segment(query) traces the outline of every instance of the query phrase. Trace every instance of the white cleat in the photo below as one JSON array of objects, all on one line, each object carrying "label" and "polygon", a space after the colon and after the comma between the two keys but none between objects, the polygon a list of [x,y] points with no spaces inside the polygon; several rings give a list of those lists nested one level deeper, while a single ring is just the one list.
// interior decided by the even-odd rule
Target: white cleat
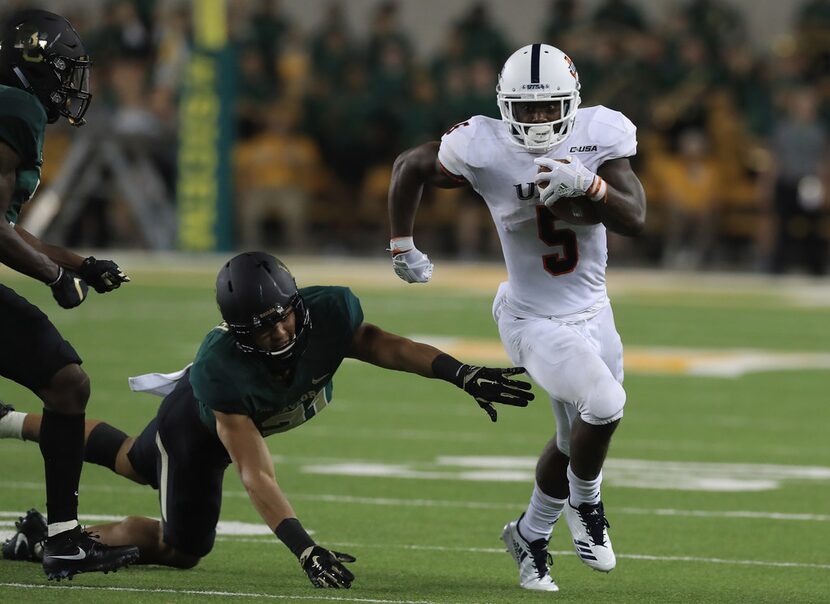
[{"label": "white cleat", "polygon": [[616,560],[607,530],[610,526],[604,515],[604,508],[602,502],[595,505],[585,503],[574,509],[568,501],[564,508],[565,516],[573,538],[573,543],[577,554],[586,565],[601,572],[609,572],[615,568]]},{"label": "white cleat", "polygon": [[503,528],[502,539],[507,547],[507,552],[511,554],[519,568],[519,582],[521,587],[530,590],[556,592],[560,589],[550,576],[549,566],[553,562],[547,551],[547,541],[543,539],[528,543],[521,534],[518,527],[520,518],[510,522]]}]

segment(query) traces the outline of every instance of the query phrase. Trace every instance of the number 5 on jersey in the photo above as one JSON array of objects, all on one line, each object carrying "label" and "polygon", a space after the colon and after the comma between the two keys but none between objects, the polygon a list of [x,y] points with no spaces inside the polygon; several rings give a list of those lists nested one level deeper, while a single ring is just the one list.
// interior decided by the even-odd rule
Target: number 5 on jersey
[{"label": "number 5 on jersey", "polygon": [[536,205],[538,236],[549,247],[561,246],[561,252],[556,252],[542,256],[544,269],[553,276],[559,276],[570,273],[575,269],[579,258],[576,233],[570,229],[555,229],[556,218],[545,205]]}]

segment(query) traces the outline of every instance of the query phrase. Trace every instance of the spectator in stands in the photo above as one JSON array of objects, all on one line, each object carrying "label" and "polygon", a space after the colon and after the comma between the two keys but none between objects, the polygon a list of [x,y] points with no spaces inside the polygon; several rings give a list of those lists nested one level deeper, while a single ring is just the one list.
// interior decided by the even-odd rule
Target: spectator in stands
[{"label": "spectator in stands", "polygon": [[321,27],[311,40],[311,58],[312,68],[317,82],[326,82],[333,91],[342,85],[347,66],[355,57],[356,51],[353,45],[344,19],[342,5],[338,2],[331,2],[328,7]]},{"label": "spectator in stands", "polygon": [[276,90],[272,79],[268,77],[265,64],[258,48],[248,45],[240,49],[238,57],[239,66],[237,74],[237,135],[243,139],[256,135],[264,129],[268,110],[276,95]]},{"label": "spectator in stands", "polygon": [[440,135],[445,125],[441,120],[436,99],[436,81],[423,71],[417,71],[412,78],[412,92],[411,97],[405,106],[406,119],[402,124],[401,146],[407,148],[421,144]]},{"label": "spectator in stands", "polygon": [[[266,113],[265,130],[238,144],[235,153],[236,212],[239,229],[239,246],[250,249],[276,246],[279,250],[305,251],[309,242],[308,225],[311,200],[320,193],[320,185],[324,182],[319,154],[313,140],[297,131],[298,115],[285,105],[272,104]],[[278,237],[270,237],[266,227],[275,222],[279,223]]]},{"label": "spectator in stands", "polygon": [[451,74],[465,67],[467,62],[467,53],[462,25],[456,23],[451,29],[445,39],[444,46],[437,56],[430,62],[430,75],[434,84],[443,95],[446,90],[447,82]]},{"label": "spectator in stands", "polygon": [[753,57],[751,50],[745,46],[733,46],[725,54],[723,81],[723,87],[730,94],[741,113],[740,118],[742,118],[749,132],[759,138],[769,136],[774,114],[768,68],[765,62],[757,60]]},{"label": "spectator in stands", "polygon": [[717,168],[708,155],[707,142],[704,133],[699,130],[686,130],[678,137],[678,151],[662,159],[651,169],[659,180],[658,187],[662,194],[663,208],[663,235],[664,241],[662,259],[663,266],[676,269],[696,269],[701,267],[713,249],[717,212],[717,195],[719,188]]},{"label": "spectator in stands", "polygon": [[828,165],[828,148],[830,139],[817,114],[816,92],[806,86],[791,92],[785,104],[785,116],[774,126],[771,147],[774,164],[774,187],[772,191],[772,206],[776,236],[771,268],[773,273],[783,273],[795,262],[806,266],[810,273],[818,275],[827,273],[827,238],[823,228],[822,220],[827,199]]},{"label": "spectator in stands", "polygon": [[487,6],[484,2],[476,2],[458,24],[464,38],[464,46],[467,54],[466,59],[471,60],[482,58],[488,61],[497,73],[509,52],[509,47],[506,42],[503,35],[491,21]]},{"label": "spectator in stands", "polygon": [[408,70],[412,54],[411,45],[408,38],[402,29],[398,17],[398,6],[396,2],[387,1],[380,4],[375,13],[369,37],[366,53],[366,59],[370,72],[382,68],[383,57],[388,55],[390,51],[399,56]]},{"label": "spectator in stands", "polygon": [[682,10],[687,19],[690,30],[697,33],[704,40],[710,56],[713,60],[721,57],[721,52],[725,44],[739,45],[746,42],[746,34],[744,23],[735,9],[724,2],[717,0],[690,0]]},{"label": "spectator in stands", "polygon": [[501,119],[497,104],[493,99],[494,83],[497,79],[497,72],[486,59],[481,58],[470,62],[467,68],[469,75],[466,96],[464,103],[464,109],[465,115],[484,115],[496,119]]},{"label": "spectator in stands", "polygon": [[257,5],[250,17],[250,27],[251,43],[260,53],[264,67],[266,73],[275,87],[279,86],[279,74],[277,68],[277,58],[282,45],[291,28],[289,22],[280,12],[280,0],[258,0]]},{"label": "spectator in stands", "polygon": [[580,27],[579,3],[575,0],[550,0],[549,18],[543,30],[543,40],[557,47],[568,47],[563,45],[561,38],[567,35]]},{"label": "spectator in stands", "polygon": [[123,57],[134,59],[151,60],[153,53],[153,43],[150,31],[138,13],[135,3],[130,0],[112,0],[104,12],[105,21],[101,27],[91,34],[91,52],[95,52],[105,62],[117,57]]},{"label": "spectator in stands", "polygon": [[156,59],[152,68],[151,81],[155,89],[153,102],[156,111],[172,130],[175,130],[176,104],[191,51],[192,41],[192,24],[189,10],[185,7],[160,5],[158,19],[159,26],[156,30]]},{"label": "spectator in stands", "polygon": [[607,30],[610,28],[626,31],[644,31],[646,27],[646,22],[640,10],[633,3],[628,0],[605,0],[594,12],[592,19],[595,28],[602,30]]}]

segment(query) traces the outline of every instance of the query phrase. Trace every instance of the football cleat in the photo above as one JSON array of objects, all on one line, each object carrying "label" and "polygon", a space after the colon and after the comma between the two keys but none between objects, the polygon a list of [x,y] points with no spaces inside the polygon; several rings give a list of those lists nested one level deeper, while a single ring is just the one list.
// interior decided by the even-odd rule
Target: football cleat
[{"label": "football cleat", "polygon": [[43,544],[48,535],[46,519],[35,509],[30,509],[25,516],[20,518],[15,524],[17,531],[12,537],[4,542],[2,546],[2,558],[12,560],[38,561],[42,559]]},{"label": "football cleat", "polygon": [[76,574],[88,572],[110,572],[126,566],[136,561],[139,556],[139,549],[135,546],[108,546],[102,543],[93,535],[77,527],[69,531],[63,532],[46,540],[43,550],[43,568],[49,580],[71,579]]},{"label": "football cleat", "polygon": [[549,568],[553,560],[547,550],[548,540],[541,539],[528,543],[519,531],[519,522],[524,514],[519,519],[510,522],[503,528],[502,537],[508,552],[512,555],[519,568],[519,583],[522,588],[531,590],[555,592],[560,590],[550,575]]},{"label": "football cleat", "polygon": [[615,568],[616,560],[608,534],[607,529],[611,527],[605,516],[602,501],[595,505],[584,503],[575,509],[569,502],[564,509],[566,520],[571,532],[576,553],[585,564],[594,569],[603,572],[609,572]]},{"label": "football cleat", "polygon": [[0,400],[0,418],[2,418],[8,414],[10,412],[15,410],[15,408],[11,405],[4,403]]}]

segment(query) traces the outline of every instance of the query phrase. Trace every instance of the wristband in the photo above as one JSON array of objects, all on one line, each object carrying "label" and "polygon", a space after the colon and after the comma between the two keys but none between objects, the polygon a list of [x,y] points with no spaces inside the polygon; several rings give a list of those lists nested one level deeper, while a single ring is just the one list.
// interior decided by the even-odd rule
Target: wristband
[{"label": "wristband", "polygon": [[54,281],[46,283],[47,286],[52,287],[56,285],[61,279],[63,277],[64,271],[63,267],[58,266],[59,270],[57,277],[54,280]]},{"label": "wristband", "polygon": [[394,256],[394,254],[408,251],[414,248],[414,238],[410,236],[411,237],[395,237],[390,240],[390,250]]},{"label": "wristband", "polygon": [[275,534],[292,552],[299,559],[305,550],[315,545],[314,541],[305,530],[297,518],[286,518],[278,525],[274,531]]},{"label": "wristband", "polygon": [[593,201],[605,203],[607,195],[607,187],[604,179],[597,175],[592,182],[591,185],[586,192],[586,196]]},{"label": "wristband", "polygon": [[461,372],[464,365],[456,359],[445,353],[441,353],[432,361],[432,371],[434,376],[454,384],[460,388],[463,387]]}]

